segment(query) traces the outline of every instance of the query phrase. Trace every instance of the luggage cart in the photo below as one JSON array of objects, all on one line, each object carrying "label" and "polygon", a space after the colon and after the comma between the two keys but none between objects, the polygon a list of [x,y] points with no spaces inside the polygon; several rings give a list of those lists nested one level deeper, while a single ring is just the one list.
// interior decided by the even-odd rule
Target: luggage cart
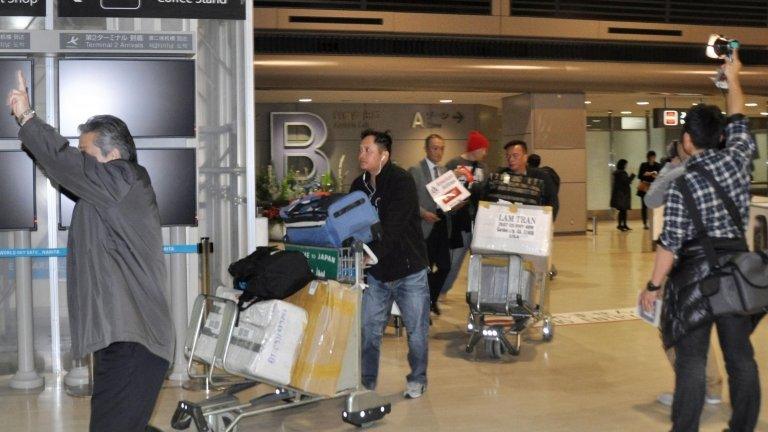
[{"label": "luggage cart", "polygon": [[[534,267],[521,256],[513,254],[472,254],[470,258],[468,287],[466,298],[470,310],[468,319],[467,330],[471,335],[466,348],[466,353],[471,353],[480,341],[484,341],[486,353],[492,358],[499,359],[505,352],[515,356],[520,353],[523,332],[537,321],[542,321],[542,336],[544,341],[550,342],[554,335],[554,327],[550,315],[545,312],[545,304],[548,298],[547,283],[549,276],[545,271],[534,271]],[[514,337],[514,343],[509,341],[508,336]]]},{"label": "luggage cart", "polygon": [[[215,386],[224,388],[220,393],[198,402],[180,401],[170,423],[174,429],[181,430],[189,428],[193,422],[199,432],[236,432],[242,420],[256,415],[285,410],[329,399],[346,397],[345,407],[341,414],[342,420],[357,427],[363,427],[381,419],[391,412],[391,405],[375,393],[362,387],[360,369],[360,319],[362,295],[358,296],[356,320],[353,324],[348,344],[353,346],[354,360],[344,363],[339,381],[353,383],[332,397],[310,394],[300,389],[237,373],[228,372],[225,367],[230,341],[233,333],[237,307],[232,300],[201,294],[196,300],[187,331],[185,352],[189,359],[188,372],[191,378],[205,377]],[[365,287],[363,280],[363,244],[357,243],[351,247],[340,249],[339,272],[338,280],[343,283],[353,283],[351,289],[362,291]],[[222,317],[213,360],[206,362],[196,355],[199,338],[204,327],[206,312],[216,304]],[[272,386],[274,391],[246,401],[241,401],[237,395],[258,385]],[[207,374],[199,374],[194,371],[194,361],[210,365]],[[224,375],[214,373],[216,369],[226,371]]]}]

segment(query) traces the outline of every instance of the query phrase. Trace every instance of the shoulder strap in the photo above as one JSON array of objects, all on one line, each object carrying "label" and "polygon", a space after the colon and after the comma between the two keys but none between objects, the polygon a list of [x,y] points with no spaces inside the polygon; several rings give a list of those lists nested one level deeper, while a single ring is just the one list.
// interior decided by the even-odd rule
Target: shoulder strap
[{"label": "shoulder strap", "polygon": [[730,216],[740,231],[743,237],[745,232],[745,231],[740,213],[735,203],[716,180],[712,174],[712,173],[700,166],[695,166],[691,170],[701,175],[710,183],[725,206]]},{"label": "shoulder strap", "polygon": [[688,185],[685,175],[681,175],[676,181],[684,200],[684,204],[693,222],[700,241],[704,250],[706,256],[711,268],[715,269],[719,267],[719,262],[714,248],[701,218],[701,215],[693,198],[693,194]]}]

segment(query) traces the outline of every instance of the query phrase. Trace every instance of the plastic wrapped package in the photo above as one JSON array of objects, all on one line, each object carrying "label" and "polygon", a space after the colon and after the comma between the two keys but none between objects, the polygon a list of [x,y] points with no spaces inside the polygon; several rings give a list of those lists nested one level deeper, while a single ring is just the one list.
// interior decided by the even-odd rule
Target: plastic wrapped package
[{"label": "plastic wrapped package", "polygon": [[267,380],[280,385],[288,385],[291,381],[293,368],[302,343],[307,322],[307,314],[302,308],[281,300],[271,300],[256,303],[240,313],[239,325],[235,328],[229,345],[224,369],[232,373],[241,374],[251,378]]},{"label": "plastic wrapped package", "polygon": [[473,253],[490,254],[518,254],[534,264],[536,271],[547,271],[549,267],[549,257],[551,253],[553,230],[552,211],[551,207],[514,204],[507,204],[493,203],[481,201],[478,207],[478,211],[475,219],[473,237],[471,247]]},{"label": "plastic wrapped package", "polygon": [[315,281],[285,300],[306,310],[308,317],[308,323],[303,344],[294,368],[291,381],[292,386],[313,394],[331,396],[336,393],[338,381],[343,367],[351,334],[356,321],[356,311],[360,290],[352,290],[351,286],[342,284],[336,281]]}]

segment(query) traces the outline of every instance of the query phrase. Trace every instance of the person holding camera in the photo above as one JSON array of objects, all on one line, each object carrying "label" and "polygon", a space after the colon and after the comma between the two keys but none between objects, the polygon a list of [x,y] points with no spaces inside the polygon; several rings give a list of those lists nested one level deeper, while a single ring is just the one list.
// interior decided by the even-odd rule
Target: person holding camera
[{"label": "person holding camera", "polygon": [[[667,194],[673,183],[685,173],[685,162],[690,156],[684,151],[682,143],[678,140],[674,140],[668,145],[667,152],[669,161],[664,165],[647,192],[644,197],[644,204],[651,209],[659,208],[665,204]],[[714,345],[710,345],[707,355],[706,370],[706,384],[705,403],[713,405],[720,404],[722,400],[722,378],[716,357]],[[674,398],[672,393],[662,393],[656,400],[663,405],[671,406]],[[674,369],[675,363],[675,349],[671,347],[664,351]]]},{"label": "person holding camera", "polygon": [[[750,337],[753,330],[755,317],[735,314],[713,315],[708,298],[702,294],[702,280],[710,271],[702,236],[708,237],[717,254],[733,253],[747,250],[744,234],[721,201],[714,186],[706,177],[711,175],[736,206],[743,226],[747,226],[749,209],[750,164],[756,150],[756,144],[750,132],[747,119],[741,112],[744,102],[739,76],[742,67],[737,49],[733,49],[732,57],[721,67],[730,87],[727,97],[728,118],[724,119],[719,107],[701,104],[692,108],[687,115],[682,136],[683,151],[691,156],[685,163],[685,173],[670,188],[664,214],[664,228],[659,238],[652,275],[641,295],[641,305],[647,311],[652,311],[662,285],[666,281],[661,322],[662,337],[665,348],[674,347],[676,353],[675,366],[676,381],[672,409],[673,432],[697,431],[705,398],[705,369],[712,325],[716,326],[728,373],[732,412],[728,430],[734,432],[755,430],[760,409],[760,388],[758,372]],[[701,216],[703,232],[697,232],[691,215],[694,210]],[[725,138],[725,148],[717,151],[721,136]],[[691,201],[695,208],[687,208],[686,201]],[[690,192],[683,195],[684,184]]]}]

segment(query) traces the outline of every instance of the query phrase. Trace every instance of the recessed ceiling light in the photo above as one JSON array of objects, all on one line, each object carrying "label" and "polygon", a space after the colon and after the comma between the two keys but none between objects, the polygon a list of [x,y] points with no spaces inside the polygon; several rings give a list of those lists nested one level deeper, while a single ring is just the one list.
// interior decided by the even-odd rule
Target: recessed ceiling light
[{"label": "recessed ceiling light", "polygon": [[768,116],[768,112],[761,112],[760,115],[767,116]]},{"label": "recessed ceiling light", "polygon": [[590,121],[594,122],[592,123],[598,123],[602,121],[599,119],[594,119]]},{"label": "recessed ceiling light", "polygon": [[624,115],[632,114],[632,111],[621,111],[620,113]]},{"label": "recessed ceiling light", "polygon": [[310,98],[301,98],[297,101],[300,102],[305,103],[312,102],[312,99]]},{"label": "recessed ceiling light", "polygon": [[453,100],[451,99],[442,99],[438,101],[441,103],[448,104],[450,103],[453,103]]},{"label": "recessed ceiling light", "polygon": [[748,107],[755,107],[759,104],[752,102],[748,103],[745,103],[745,106]]},{"label": "recessed ceiling light", "polygon": [[591,104],[592,102],[588,100],[585,100],[584,103],[587,104]]},{"label": "recessed ceiling light", "polygon": [[694,102],[693,101],[692,106],[695,106],[699,104],[699,102]]},{"label": "recessed ceiling light", "polygon": [[644,105],[649,105],[649,102],[647,101],[637,101],[636,104],[639,105],[643,106]]}]

